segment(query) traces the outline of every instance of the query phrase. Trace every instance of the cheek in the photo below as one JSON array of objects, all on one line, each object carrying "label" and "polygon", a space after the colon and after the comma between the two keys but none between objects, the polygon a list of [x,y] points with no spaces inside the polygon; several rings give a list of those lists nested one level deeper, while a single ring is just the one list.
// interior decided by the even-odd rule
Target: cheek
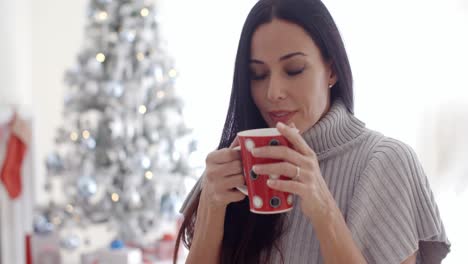
[{"label": "cheek", "polygon": [[306,78],[300,78],[293,80],[289,83],[290,88],[290,96],[294,98],[295,101],[301,102],[307,104],[316,93],[317,87],[316,80],[313,79],[308,76],[303,76]]},{"label": "cheek", "polygon": [[319,72],[313,71],[311,69],[310,73],[305,76],[304,81],[305,82],[310,86],[313,86],[314,88],[319,87],[323,84],[323,77]]},{"label": "cheek", "polygon": [[295,84],[295,89],[294,97],[296,101],[300,102],[303,108],[306,115],[312,117],[316,115],[323,107],[327,102],[328,88],[321,79],[310,77],[306,78]]},{"label": "cheek", "polygon": [[310,98],[307,100],[312,100],[316,99],[321,100],[323,99],[323,95],[327,95],[328,85],[328,79],[327,81],[324,77],[324,75],[319,73],[320,72],[311,72],[310,74],[303,76],[305,77],[300,79],[301,83],[297,85],[300,86],[303,90],[301,91],[305,97]]},{"label": "cheek", "polygon": [[258,86],[260,85],[251,85],[251,96],[254,103],[257,107],[261,109],[261,108],[263,104],[264,99],[263,98],[263,93],[261,89],[262,88]]}]

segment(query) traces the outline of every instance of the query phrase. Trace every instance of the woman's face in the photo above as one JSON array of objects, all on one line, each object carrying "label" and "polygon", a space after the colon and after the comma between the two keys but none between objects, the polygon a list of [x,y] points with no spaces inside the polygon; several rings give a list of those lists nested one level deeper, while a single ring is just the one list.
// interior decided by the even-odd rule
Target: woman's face
[{"label": "woman's face", "polygon": [[329,86],[335,84],[336,80],[330,64],[323,59],[319,49],[309,35],[298,25],[283,20],[275,19],[271,22],[262,25],[254,32],[251,45],[250,72],[251,80],[251,94],[255,103],[269,127],[274,127],[280,121],[286,124],[294,123],[299,130],[303,132],[314,125],[328,110],[330,106],[330,90]]}]

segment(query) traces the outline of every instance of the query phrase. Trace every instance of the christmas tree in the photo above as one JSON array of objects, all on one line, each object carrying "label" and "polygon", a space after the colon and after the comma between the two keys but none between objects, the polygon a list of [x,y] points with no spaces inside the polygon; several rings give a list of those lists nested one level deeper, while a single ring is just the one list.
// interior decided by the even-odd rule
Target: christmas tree
[{"label": "christmas tree", "polygon": [[[178,74],[160,36],[158,16],[154,4],[143,0],[91,0],[87,13],[88,20],[85,30],[85,40],[74,67],[65,72],[67,90],[64,102],[64,122],[57,132],[55,149],[47,158],[47,181],[45,189],[50,192],[54,191],[53,178],[59,178],[65,201],[52,201],[36,215],[35,232],[44,233],[72,225],[86,228],[94,224],[107,223],[116,233],[116,238],[126,241],[137,241],[142,243],[146,240],[155,239],[154,234],[165,220],[173,221],[186,190],[184,182],[187,176],[195,177],[190,157],[197,145],[183,119],[183,102],[176,92],[175,83]],[[76,236],[62,238],[62,245],[72,250],[81,244]]]}]

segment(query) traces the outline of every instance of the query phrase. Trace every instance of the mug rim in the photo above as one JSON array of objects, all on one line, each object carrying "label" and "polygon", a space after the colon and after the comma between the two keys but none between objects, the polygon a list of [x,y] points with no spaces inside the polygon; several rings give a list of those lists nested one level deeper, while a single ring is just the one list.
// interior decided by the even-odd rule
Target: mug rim
[{"label": "mug rim", "polygon": [[264,210],[264,211],[253,209],[248,208],[252,213],[261,214],[276,214],[288,212],[292,210],[293,210],[294,206],[290,205],[292,206],[285,209],[277,210]]},{"label": "mug rim", "polygon": [[280,136],[282,135],[277,128],[258,128],[256,129],[251,129],[238,132],[237,135],[240,137],[263,137]]}]

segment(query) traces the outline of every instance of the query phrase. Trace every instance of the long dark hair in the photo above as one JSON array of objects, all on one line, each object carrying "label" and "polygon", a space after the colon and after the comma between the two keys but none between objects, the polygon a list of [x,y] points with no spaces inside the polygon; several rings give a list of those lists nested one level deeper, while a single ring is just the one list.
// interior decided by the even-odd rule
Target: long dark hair
[{"label": "long dark hair", "polygon": [[[332,68],[337,77],[337,82],[331,90],[331,102],[340,96],[349,112],[353,113],[353,98],[352,75],[351,70],[343,42],[333,19],[324,4],[318,0],[260,0],[254,6],[247,17],[240,37],[235,64],[233,83],[227,116],[218,149],[228,147],[235,137],[237,132],[248,129],[268,127],[251,98],[250,88],[249,63],[250,58],[251,40],[254,32],[260,25],[271,22],[275,18],[291,22],[300,26],[308,33],[320,50],[325,61],[331,62]],[[221,249],[221,263],[252,263],[269,262],[273,247],[278,249],[281,254],[281,249],[277,243],[285,228],[284,221],[282,214],[274,215],[261,215],[250,213],[248,200],[244,198],[244,201],[228,204],[224,225],[224,234]],[[201,192],[198,192],[185,211],[185,217],[178,234],[174,259],[175,264],[180,240],[189,248],[193,239],[195,221]]]}]

